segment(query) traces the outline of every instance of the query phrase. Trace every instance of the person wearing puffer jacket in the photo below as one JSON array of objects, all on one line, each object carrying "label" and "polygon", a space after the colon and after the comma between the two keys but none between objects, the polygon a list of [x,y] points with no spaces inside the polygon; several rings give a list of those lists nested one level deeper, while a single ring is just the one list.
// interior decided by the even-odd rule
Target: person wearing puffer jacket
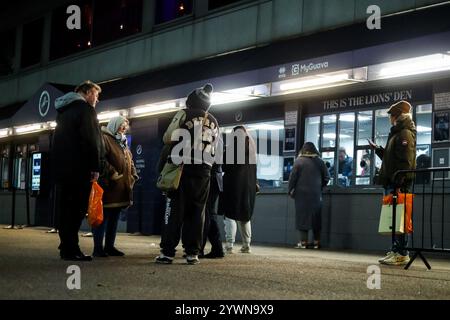
[{"label": "person wearing puffer jacket", "polygon": [[[134,184],[139,179],[132,159],[132,155],[127,144],[126,133],[129,127],[129,121],[125,118],[120,116],[111,119],[106,127],[102,127],[102,133],[105,150],[105,167],[99,181],[100,184],[104,190],[103,199],[103,208],[104,220],[102,224],[96,228],[93,228],[94,250],[93,257],[124,256],[124,253],[118,250],[115,246],[115,241],[119,216],[121,211],[127,208],[133,204],[132,191]],[[105,238],[105,246],[102,245]]]}]

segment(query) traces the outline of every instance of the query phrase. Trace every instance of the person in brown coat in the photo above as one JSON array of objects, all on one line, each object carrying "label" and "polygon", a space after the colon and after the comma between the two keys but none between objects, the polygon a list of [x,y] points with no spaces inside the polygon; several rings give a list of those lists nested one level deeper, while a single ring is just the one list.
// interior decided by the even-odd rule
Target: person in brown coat
[{"label": "person in brown coat", "polygon": [[[132,195],[132,191],[134,184],[138,178],[134,164],[132,159],[132,155],[127,144],[127,140],[125,134],[128,129],[129,124],[127,119],[119,116],[111,119],[106,127],[102,127],[102,132],[105,149],[105,167],[99,182],[104,190],[103,199],[103,207],[104,221],[99,227],[93,228],[94,240],[94,251],[93,256],[97,257],[118,256],[122,256],[125,254],[114,247],[118,221],[121,210],[127,208],[133,204]],[[105,244],[103,247],[103,240],[105,237]]]}]

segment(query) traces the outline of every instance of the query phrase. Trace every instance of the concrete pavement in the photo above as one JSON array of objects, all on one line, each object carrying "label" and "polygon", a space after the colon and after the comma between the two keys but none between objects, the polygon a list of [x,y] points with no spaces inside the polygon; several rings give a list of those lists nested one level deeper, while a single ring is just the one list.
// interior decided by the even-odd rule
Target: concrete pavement
[{"label": "concrete pavement", "polygon": [[[57,247],[59,242],[57,234],[48,234],[44,228],[28,228],[20,230],[5,230],[0,225],[0,299],[171,299],[204,299],[208,300],[237,299],[263,299],[267,300],[288,299],[441,299],[450,300],[450,259],[429,259],[433,269],[428,272],[420,260],[416,260],[409,271],[400,267],[380,266],[377,262],[379,255],[371,253],[359,253],[343,251],[311,250],[253,245],[251,254],[238,253],[227,255],[224,259],[204,260],[198,265],[186,265],[180,250],[173,265],[158,265],[153,262],[159,251],[159,236],[131,236],[127,234],[119,234],[116,243],[118,248],[126,253],[125,257],[98,258],[91,262],[70,262],[59,259]],[[69,290],[66,283],[69,276],[66,269],[71,265],[79,266],[81,273],[81,290]],[[381,289],[367,289],[368,269],[372,265],[380,267]],[[87,255],[92,251],[92,238],[80,238],[81,248]]]}]

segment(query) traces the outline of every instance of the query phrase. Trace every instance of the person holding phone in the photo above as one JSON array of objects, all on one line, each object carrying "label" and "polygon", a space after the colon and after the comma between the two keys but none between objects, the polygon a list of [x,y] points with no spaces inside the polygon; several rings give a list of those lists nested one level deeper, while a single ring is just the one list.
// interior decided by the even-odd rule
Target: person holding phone
[{"label": "person holding phone", "polygon": [[[412,106],[406,101],[400,101],[391,106],[387,112],[390,117],[391,127],[387,143],[384,148],[378,145],[371,140],[368,140],[369,144],[373,149],[382,162],[378,178],[376,183],[383,186],[385,196],[399,189],[402,192],[410,192],[410,188],[413,180],[413,176],[409,174],[398,175],[394,176],[398,170],[408,170],[416,168],[416,128],[412,118],[411,112]],[[380,263],[390,265],[406,265],[410,259],[408,253],[405,249],[407,245],[407,235],[397,235],[391,249],[384,258],[378,260]]]}]

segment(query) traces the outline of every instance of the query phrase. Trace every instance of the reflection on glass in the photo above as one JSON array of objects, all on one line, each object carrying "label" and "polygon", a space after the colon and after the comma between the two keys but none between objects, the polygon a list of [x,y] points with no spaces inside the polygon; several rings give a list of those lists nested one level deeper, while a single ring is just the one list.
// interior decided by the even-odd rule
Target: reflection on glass
[{"label": "reflection on glass", "polygon": [[[322,152],[322,159],[327,167],[329,171],[330,171],[331,168],[334,167],[334,159],[335,153],[333,152]],[[330,180],[328,184],[329,185],[333,185],[334,176],[330,173]]]},{"label": "reflection on glass", "polygon": [[[375,111],[375,133],[374,137],[375,139],[375,143],[380,146],[385,147],[387,141],[391,126],[389,116],[387,113],[387,109],[381,109]],[[375,167],[381,167],[381,160],[379,157],[375,157]]]},{"label": "reflection on glass", "polygon": [[355,113],[346,113],[344,114],[340,114],[339,121],[339,152],[338,156],[339,160],[338,168],[339,172],[338,177],[338,181],[341,186],[350,186],[352,183],[353,160],[354,142]]},{"label": "reflection on glass", "polygon": [[376,110],[375,113],[375,141],[374,141],[376,144],[384,147],[386,145],[391,126],[389,116],[387,113],[387,109],[384,109],[380,110]]},{"label": "reflection on glass", "polygon": [[1,183],[0,188],[9,188],[8,178],[9,176],[9,145],[5,145],[0,147],[0,152],[1,150],[0,157]]},{"label": "reflection on glass", "polygon": [[9,159],[5,157],[1,158],[1,171],[2,169],[1,186],[3,188],[8,188],[9,186],[8,181],[8,177],[9,173],[8,166]]},{"label": "reflection on glass", "polygon": [[358,112],[358,119],[357,123],[358,127],[358,146],[361,146],[368,145],[368,143],[367,139],[372,139],[372,111],[361,111],[363,112]]},{"label": "reflection on glass", "polygon": [[358,150],[357,153],[357,163],[358,165],[356,171],[357,172],[356,185],[369,185],[370,183],[370,178],[372,170],[372,166],[371,161],[372,158],[370,149],[367,149],[363,150]]},{"label": "reflection on glass", "polygon": [[[431,145],[432,135],[431,136],[432,130],[432,104],[426,104],[424,105],[418,105],[416,108],[416,119],[417,141],[417,145]],[[419,150],[417,150],[417,156],[419,156]]]},{"label": "reflection on glass", "polygon": [[320,132],[319,134],[320,122],[320,117],[318,116],[316,117],[310,117],[306,118],[305,125],[305,142],[312,142],[317,147],[315,148],[319,148],[319,140]]},{"label": "reflection on glass", "polygon": [[[253,138],[257,146],[257,177],[260,187],[269,188],[280,187],[283,180],[283,168],[284,162],[283,153],[284,131],[284,124],[283,120],[262,122],[247,124],[238,124],[240,125],[244,125],[249,133]],[[232,129],[236,126],[225,126],[220,129],[223,136],[223,140],[226,145],[228,143],[226,135],[232,132]]]},{"label": "reflection on glass", "polygon": [[336,143],[336,116],[335,114],[333,115],[327,115],[323,117],[322,130],[323,134],[322,135],[322,148],[331,148],[335,147]]}]

